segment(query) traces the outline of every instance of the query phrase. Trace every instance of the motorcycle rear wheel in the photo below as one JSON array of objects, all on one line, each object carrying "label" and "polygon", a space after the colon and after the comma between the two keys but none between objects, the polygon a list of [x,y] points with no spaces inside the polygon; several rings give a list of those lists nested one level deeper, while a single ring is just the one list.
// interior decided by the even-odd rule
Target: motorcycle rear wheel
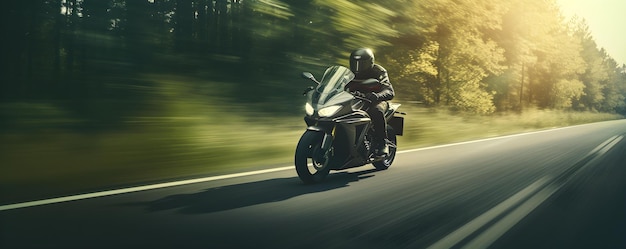
[{"label": "motorcycle rear wheel", "polygon": [[328,164],[330,160],[328,156],[328,151],[322,151],[321,145],[324,134],[325,133],[321,132],[307,130],[301,137],[296,149],[294,161],[296,171],[301,181],[307,184],[317,183],[325,179],[325,177],[329,174],[330,168]]}]

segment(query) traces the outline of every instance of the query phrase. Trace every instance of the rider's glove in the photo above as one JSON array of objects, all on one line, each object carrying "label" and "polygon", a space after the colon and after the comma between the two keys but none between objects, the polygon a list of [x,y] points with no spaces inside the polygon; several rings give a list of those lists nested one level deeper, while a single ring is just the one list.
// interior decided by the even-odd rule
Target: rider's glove
[{"label": "rider's glove", "polygon": [[360,92],[360,91],[357,91],[353,92],[353,95],[363,98],[366,98],[366,94]]},{"label": "rider's glove", "polygon": [[368,93],[365,95],[365,99],[366,98],[372,102],[374,102],[378,101],[379,98],[377,94],[375,93]]}]

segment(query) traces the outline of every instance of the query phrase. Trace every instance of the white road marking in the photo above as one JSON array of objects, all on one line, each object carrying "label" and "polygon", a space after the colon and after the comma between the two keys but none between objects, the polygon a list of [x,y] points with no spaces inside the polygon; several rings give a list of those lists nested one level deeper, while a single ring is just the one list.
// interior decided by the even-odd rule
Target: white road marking
[{"label": "white road marking", "polygon": [[[461,248],[487,248],[504,234],[566,184],[566,182],[556,182],[548,183],[550,179],[546,176],[535,182],[506,200],[448,235],[429,247],[429,249],[450,248],[455,246],[463,240],[475,233],[488,224],[494,221],[500,216],[514,207],[514,209],[491,225],[466,244]],[[588,153],[586,157],[591,156],[593,157],[584,165],[579,170],[601,156],[622,140],[623,136],[613,136],[605,141]]]},{"label": "white road marking", "polygon": [[623,136],[619,136],[619,137],[610,142],[609,144],[599,151],[599,155],[601,155],[605,153],[622,140]]},{"label": "white road marking", "polygon": [[454,143],[434,146],[414,149],[399,151],[398,150],[397,154],[405,153],[409,153],[419,151],[449,147],[461,145],[477,143],[496,140],[518,137],[529,135],[536,134],[561,130],[582,126],[591,125],[592,124],[585,124],[581,125],[571,126],[566,127],[556,128],[545,130],[529,132],[509,135],[493,137],[491,138],[481,139],[469,141]]},{"label": "white road marking", "polygon": [[589,153],[586,155],[588,156],[597,152],[600,150],[609,143],[618,137],[617,135],[615,136],[614,136],[605,141],[596,147]]},{"label": "white road marking", "polygon": [[101,197],[134,192],[178,186],[197,183],[213,181],[232,178],[246,176],[261,174],[292,169],[293,169],[293,165],[288,167],[284,167],[262,170],[247,172],[225,175],[201,178],[156,184],[107,191],[84,194],[48,199],[0,206],[0,211],[44,205],[85,199]]},{"label": "white road marking", "polygon": [[491,209],[440,240],[436,243],[428,247],[428,249],[444,249],[451,248],[458,243],[490,222],[510,209],[536,192],[546,184],[550,179],[547,177],[543,177],[496,206]]},{"label": "white road marking", "polygon": [[537,193],[506,216],[493,225],[467,244],[462,247],[463,249],[486,248],[489,246],[520,221],[557,191],[561,187],[548,186]]}]

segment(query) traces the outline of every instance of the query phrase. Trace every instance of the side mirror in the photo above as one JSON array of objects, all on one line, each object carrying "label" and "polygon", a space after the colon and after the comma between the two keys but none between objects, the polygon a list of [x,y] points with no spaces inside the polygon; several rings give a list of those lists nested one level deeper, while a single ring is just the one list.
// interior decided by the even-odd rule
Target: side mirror
[{"label": "side mirror", "polygon": [[301,76],[306,79],[307,79],[311,80],[318,84],[320,84],[320,82],[318,82],[315,78],[312,73],[308,72],[303,72]]},{"label": "side mirror", "polygon": [[314,79],[314,77],[312,73],[308,72],[302,72],[302,75],[301,76],[306,79]]}]

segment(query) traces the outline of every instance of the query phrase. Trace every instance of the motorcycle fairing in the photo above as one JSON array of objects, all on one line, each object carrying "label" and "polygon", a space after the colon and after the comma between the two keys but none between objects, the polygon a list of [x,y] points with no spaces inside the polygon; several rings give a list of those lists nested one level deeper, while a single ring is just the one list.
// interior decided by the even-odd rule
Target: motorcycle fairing
[{"label": "motorcycle fairing", "polygon": [[310,92],[309,95],[310,102],[312,107],[316,110],[322,109],[322,108],[326,107],[340,104],[353,99],[354,97],[351,93],[345,92],[334,93],[334,95],[329,95],[324,93]]},{"label": "motorcycle fairing", "polygon": [[336,156],[333,161],[334,169],[343,169],[362,165],[367,163],[368,158],[362,156],[368,154],[368,148],[365,148],[366,133],[371,128],[371,119],[365,111],[362,110],[358,110],[351,113],[337,117],[333,120],[336,124],[335,132],[338,134],[335,136],[334,147],[338,149],[335,154]]}]

